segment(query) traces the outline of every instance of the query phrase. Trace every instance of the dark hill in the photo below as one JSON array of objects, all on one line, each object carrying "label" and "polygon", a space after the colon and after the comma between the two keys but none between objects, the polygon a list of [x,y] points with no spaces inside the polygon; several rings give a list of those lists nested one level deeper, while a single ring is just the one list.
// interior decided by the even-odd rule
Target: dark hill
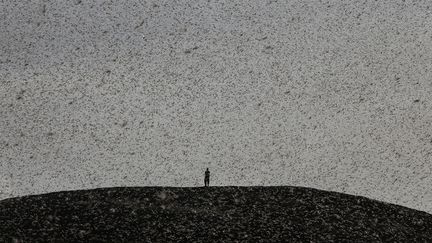
[{"label": "dark hill", "polygon": [[0,201],[0,242],[168,242],[173,241],[194,242],[245,242],[339,242],[343,241],[366,242],[432,242],[432,215],[404,207],[356,196],[307,188],[291,187],[215,187],[205,188],[128,187],[124,188],[102,188],[93,190],[67,191],[8,199]]}]

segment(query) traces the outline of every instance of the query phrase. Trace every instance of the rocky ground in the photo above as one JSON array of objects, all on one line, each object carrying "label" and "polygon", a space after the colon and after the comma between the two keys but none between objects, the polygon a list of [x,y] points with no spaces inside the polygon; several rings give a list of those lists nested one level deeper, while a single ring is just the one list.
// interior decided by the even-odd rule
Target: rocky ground
[{"label": "rocky ground", "polygon": [[432,215],[419,211],[362,197],[307,188],[291,187],[223,187],[193,188],[155,187],[128,187],[124,188],[102,188],[93,190],[69,191],[7,199],[0,202],[0,242],[184,242],[347,242],[432,242]]}]

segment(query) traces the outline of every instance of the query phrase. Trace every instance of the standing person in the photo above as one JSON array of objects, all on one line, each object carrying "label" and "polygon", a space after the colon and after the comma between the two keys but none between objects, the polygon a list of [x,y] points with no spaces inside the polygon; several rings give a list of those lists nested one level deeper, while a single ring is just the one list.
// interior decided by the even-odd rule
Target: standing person
[{"label": "standing person", "polygon": [[205,172],[205,177],[204,181],[205,183],[205,187],[208,187],[209,186],[210,176],[210,172],[208,168],[207,168]]}]

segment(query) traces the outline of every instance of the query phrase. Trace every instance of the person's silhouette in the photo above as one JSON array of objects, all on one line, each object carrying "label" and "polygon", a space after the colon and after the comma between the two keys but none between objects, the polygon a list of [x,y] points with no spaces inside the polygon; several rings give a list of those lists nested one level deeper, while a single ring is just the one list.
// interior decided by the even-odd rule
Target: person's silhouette
[{"label": "person's silhouette", "polygon": [[208,168],[207,168],[205,172],[205,177],[204,179],[205,187],[208,187],[209,186],[210,176],[210,172]]}]

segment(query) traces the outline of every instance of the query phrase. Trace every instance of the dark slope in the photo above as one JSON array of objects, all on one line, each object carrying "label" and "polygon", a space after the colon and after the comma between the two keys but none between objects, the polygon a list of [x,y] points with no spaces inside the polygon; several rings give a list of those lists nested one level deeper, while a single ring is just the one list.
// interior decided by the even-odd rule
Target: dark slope
[{"label": "dark slope", "polygon": [[67,191],[8,199],[0,201],[0,242],[9,242],[15,238],[14,242],[106,242],[130,242],[209,241],[231,242],[236,240],[255,242],[263,241],[320,242],[342,241],[369,242],[404,242],[425,241],[432,242],[432,215],[408,208],[350,195],[307,188],[289,187],[221,187],[199,188],[127,187],[129,188],[105,188],[81,191]]}]

